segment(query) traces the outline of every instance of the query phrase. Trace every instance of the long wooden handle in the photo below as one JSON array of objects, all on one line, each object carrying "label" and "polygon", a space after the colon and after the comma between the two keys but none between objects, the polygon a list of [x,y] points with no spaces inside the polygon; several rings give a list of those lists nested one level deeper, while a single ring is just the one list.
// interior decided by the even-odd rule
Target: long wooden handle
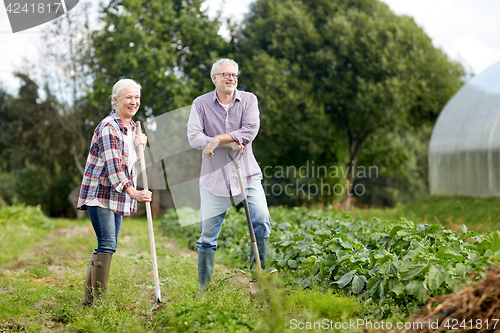
[{"label": "long wooden handle", "polygon": [[258,275],[260,275],[262,270],[261,265],[260,256],[256,241],[256,238],[251,217],[250,211],[242,176],[240,165],[233,158],[233,162],[235,163],[241,190],[242,200],[244,206],[247,222],[248,227],[251,240],[251,245],[253,249],[257,268]]},{"label": "long wooden handle", "polygon": [[[161,302],[161,292],[159,282],[159,278],[157,262],[155,242],[154,235],[153,223],[152,219],[151,206],[150,202],[145,202],[150,242],[150,246],[152,259],[156,298],[158,302]],[[146,170],[146,166],[145,162],[144,153],[145,145],[139,145],[139,156],[140,160],[142,177],[144,190],[148,190],[148,184]],[[139,121],[137,121],[137,134],[142,134],[141,125]]]}]

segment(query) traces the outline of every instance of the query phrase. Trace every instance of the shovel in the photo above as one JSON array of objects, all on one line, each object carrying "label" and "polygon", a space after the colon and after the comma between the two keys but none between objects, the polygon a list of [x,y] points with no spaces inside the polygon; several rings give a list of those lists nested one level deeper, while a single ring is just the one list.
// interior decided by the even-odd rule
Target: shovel
[{"label": "shovel", "polygon": [[[155,289],[156,303],[152,306],[151,311],[157,306],[161,303],[161,292],[160,288],[157,262],[156,251],[152,218],[151,206],[150,202],[145,202],[148,227],[152,260]],[[139,145],[139,155],[141,166],[141,170],[144,190],[148,190],[148,185],[145,162],[144,153],[145,145]],[[142,134],[141,125],[139,121],[137,121],[137,134]]]},{"label": "shovel", "polygon": [[262,271],[261,266],[260,257],[255,234],[249,208],[241,171],[241,159],[244,153],[239,152],[239,156],[237,158],[233,158],[231,154],[231,149],[228,149],[228,155],[234,164],[236,168],[240,185],[244,208],[245,210],[247,222],[251,240],[251,245],[254,252],[256,265],[257,265],[257,275],[260,276]]}]

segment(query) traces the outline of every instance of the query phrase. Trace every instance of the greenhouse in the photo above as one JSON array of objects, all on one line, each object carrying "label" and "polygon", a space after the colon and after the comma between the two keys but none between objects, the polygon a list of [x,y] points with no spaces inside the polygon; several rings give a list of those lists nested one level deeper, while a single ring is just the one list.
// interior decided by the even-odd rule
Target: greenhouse
[{"label": "greenhouse", "polygon": [[435,195],[463,195],[477,197],[500,197],[500,127],[500,61],[480,74],[474,77],[461,88],[450,100],[439,115],[431,137],[429,155],[429,172],[430,194]]}]

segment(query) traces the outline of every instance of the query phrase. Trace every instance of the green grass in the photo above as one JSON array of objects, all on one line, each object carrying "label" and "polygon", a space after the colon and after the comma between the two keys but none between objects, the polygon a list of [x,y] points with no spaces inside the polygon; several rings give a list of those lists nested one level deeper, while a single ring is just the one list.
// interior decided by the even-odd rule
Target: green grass
[{"label": "green grass", "polygon": [[500,229],[500,198],[447,197],[441,196],[428,196],[419,200],[404,208],[404,211],[417,215],[420,219],[432,222],[438,221],[444,226],[459,226],[464,224],[470,229],[482,232],[496,230]]},{"label": "green grass", "polygon": [[6,207],[0,210],[0,246],[2,251],[0,253],[0,266],[8,262],[9,258],[16,257],[25,249],[30,245],[33,239],[38,239],[44,236],[54,227],[54,223],[44,215],[39,207],[26,207],[22,205]]},{"label": "green grass", "polygon": [[[163,299],[171,305],[163,305],[152,314],[149,310],[154,302],[154,289],[149,248],[149,240],[145,218],[124,219],[117,252],[113,257],[107,297],[93,306],[85,307],[80,306],[84,280],[90,254],[96,246],[96,240],[89,220],[46,219],[36,208],[15,206],[0,211],[0,332],[197,332],[302,332],[291,327],[291,321],[316,322],[326,319],[339,322],[355,319],[366,313],[367,307],[355,298],[318,289],[319,287],[303,290],[298,285],[277,279],[262,284],[259,292],[252,294],[249,288],[248,275],[241,270],[242,264],[228,260],[234,256],[227,245],[218,255],[211,289],[199,298],[192,299],[197,289],[197,254],[187,247],[185,240],[173,240],[159,231],[155,231],[159,272]],[[433,222],[437,220],[444,225],[460,226],[464,222],[470,229],[487,231],[498,227],[500,199],[486,199],[427,197],[407,207],[384,209],[353,210],[352,215],[367,220],[375,218],[393,220],[404,217],[417,222]],[[275,222],[285,218],[277,213],[273,217]],[[159,227],[160,221],[155,219],[154,225]],[[296,219],[303,219],[299,213]]]},{"label": "green grass", "polygon": [[416,222],[422,222],[431,224],[436,222],[456,232],[463,223],[470,229],[479,232],[485,232],[500,229],[500,198],[482,198],[462,197],[428,196],[414,202],[407,206],[401,206],[390,209],[374,209],[376,208],[364,209],[355,208],[351,211],[353,216],[369,221],[375,218],[383,220],[396,220],[403,218]]},{"label": "green grass", "polygon": [[289,307],[293,312],[299,315],[305,312],[314,313],[317,317],[330,319],[334,321],[341,321],[349,318],[353,318],[360,310],[360,305],[352,302],[352,299],[340,293],[336,294],[331,290],[322,293],[319,289],[312,288],[311,290],[294,290],[289,293],[290,302]]},{"label": "green grass", "polygon": [[0,266],[0,332],[207,332],[298,332],[288,327],[292,318],[319,320],[324,317],[339,318],[355,317],[360,309],[359,302],[354,298],[333,294],[323,294],[316,290],[293,290],[285,287],[279,278],[261,286],[261,291],[251,295],[248,275],[240,270],[217,263],[215,269],[212,288],[198,299],[193,299],[197,289],[197,253],[155,231],[159,273],[163,300],[169,303],[149,313],[154,300],[154,287],[146,219],[128,218],[123,221],[117,252],[113,257],[107,294],[106,298],[90,307],[80,306],[85,275],[91,251],[96,247],[96,240],[89,220],[72,220],[52,219],[45,227],[34,225],[26,218],[17,219],[10,218],[0,223],[0,232],[5,242],[0,243],[2,262]]}]

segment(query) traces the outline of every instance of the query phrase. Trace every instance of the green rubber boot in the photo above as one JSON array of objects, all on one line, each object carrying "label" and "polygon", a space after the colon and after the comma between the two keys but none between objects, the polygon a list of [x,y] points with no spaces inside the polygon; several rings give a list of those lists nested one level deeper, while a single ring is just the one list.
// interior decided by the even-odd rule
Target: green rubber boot
[{"label": "green rubber boot", "polygon": [[[268,247],[269,237],[256,237],[257,246],[261,263],[262,273],[264,275],[274,275],[278,273],[278,271],[276,268],[272,267],[266,270],[266,266],[267,252]],[[250,269],[252,280],[257,280],[257,270],[253,267],[255,263],[255,257],[254,252],[252,247],[250,247]]]},{"label": "green rubber boot", "polygon": [[209,284],[211,281],[214,267],[215,257],[215,252],[198,252],[198,269],[199,287],[197,293],[195,297],[199,296],[203,292],[207,289]]},{"label": "green rubber boot", "polygon": [[93,279],[94,299],[98,299],[105,294],[107,290],[111,261],[113,254],[100,252],[97,255],[97,259],[95,271],[95,279]]},{"label": "green rubber boot", "polygon": [[98,250],[94,249],[91,255],[88,268],[85,282],[84,293],[82,301],[83,306],[84,305],[91,305],[93,302],[93,287],[92,276],[95,276],[95,271],[94,273],[96,267],[93,263],[97,264],[97,251]]}]

